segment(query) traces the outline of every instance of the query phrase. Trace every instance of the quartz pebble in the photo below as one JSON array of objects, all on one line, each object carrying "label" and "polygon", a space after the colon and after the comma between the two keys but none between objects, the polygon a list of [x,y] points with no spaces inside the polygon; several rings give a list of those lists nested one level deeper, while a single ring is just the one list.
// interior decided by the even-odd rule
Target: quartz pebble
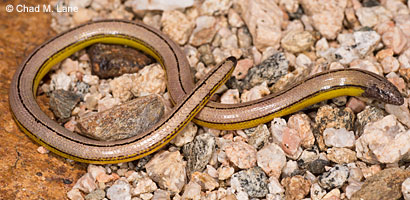
[{"label": "quartz pebble", "polygon": [[353,147],[355,142],[355,136],[353,132],[354,131],[348,131],[344,128],[338,129],[330,128],[326,128],[323,133],[324,137],[325,144],[330,147]]},{"label": "quartz pebble", "polygon": [[410,134],[409,130],[405,131],[405,128],[397,121],[396,117],[392,115],[389,115],[379,120],[367,125],[364,129],[363,135],[356,140],[356,147],[357,157],[367,162],[372,163],[380,162],[383,163],[395,163],[401,160],[410,150],[410,144],[407,142],[410,141]]},{"label": "quartz pebble", "polygon": [[282,168],[286,165],[286,157],[283,151],[278,145],[274,144],[270,144],[268,145],[267,145],[259,151],[257,153],[257,163],[260,168],[269,176],[273,176],[274,177],[279,178],[281,173]]},{"label": "quartz pebble", "polygon": [[256,163],[257,157],[257,152],[255,148],[248,144],[244,142],[240,141],[236,142],[234,142],[226,146],[225,145],[225,149],[226,155],[233,164],[242,169],[248,169],[254,167]]},{"label": "quartz pebble", "polygon": [[408,178],[404,181],[403,181],[401,189],[403,194],[404,199],[406,200],[410,200],[410,178]]},{"label": "quartz pebble", "polygon": [[297,131],[301,140],[301,146],[305,148],[309,148],[313,146],[315,141],[314,135],[313,134],[311,125],[311,121],[307,115],[305,114],[295,114],[290,117],[288,121],[288,127]]},{"label": "quartz pebble", "polygon": [[293,53],[297,53],[305,51],[310,49],[313,45],[315,41],[315,40],[312,34],[306,31],[292,31],[283,36],[283,37],[281,41],[281,44],[284,49],[288,51]]},{"label": "quartz pebble", "polygon": [[279,46],[280,39],[282,34],[281,31],[281,24],[283,20],[283,13],[281,9],[275,4],[267,1],[260,0],[258,1],[246,0],[244,1],[238,1],[234,3],[237,3],[241,10],[241,15],[245,22],[252,36],[254,45],[260,50],[264,50],[268,47],[275,47]]},{"label": "quartz pebble", "polygon": [[189,123],[173,140],[172,139],[170,143],[175,145],[179,147],[181,147],[186,144],[193,141],[198,130],[198,126],[193,123]]},{"label": "quartz pebble", "polygon": [[107,197],[111,200],[131,200],[130,185],[126,182],[121,180],[117,180],[112,186],[107,189]]},{"label": "quartz pebble", "polygon": [[182,159],[182,155],[177,151],[175,152],[163,151],[156,154],[145,166],[149,177],[158,184],[159,187],[163,189],[170,190],[168,191],[179,193],[182,189],[185,184],[186,178],[186,169],[185,171],[186,163]]},{"label": "quartz pebble", "polygon": [[166,34],[171,37],[171,39],[181,45],[185,44],[188,40],[194,27],[193,23],[185,14],[180,11],[176,10],[170,10],[168,11],[164,11],[164,12],[161,19],[162,28],[163,26],[162,31]]},{"label": "quartz pebble", "polygon": [[344,17],[344,13],[343,11],[347,5],[347,1],[324,1],[326,0],[316,1],[303,0],[300,2],[305,11],[312,21],[313,25],[322,35],[328,39],[335,39],[338,33],[342,28],[342,22]]},{"label": "quartz pebble", "polygon": [[351,150],[347,148],[343,148],[333,147],[335,148],[328,149],[327,152],[327,158],[333,162],[340,164],[344,164],[351,163],[357,160],[356,153],[356,152]]}]

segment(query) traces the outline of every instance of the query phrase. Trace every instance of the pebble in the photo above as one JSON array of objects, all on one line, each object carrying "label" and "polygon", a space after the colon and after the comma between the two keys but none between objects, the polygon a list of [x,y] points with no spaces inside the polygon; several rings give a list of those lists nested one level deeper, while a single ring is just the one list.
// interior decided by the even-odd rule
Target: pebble
[{"label": "pebble", "polygon": [[75,73],[79,71],[80,71],[79,62],[77,60],[73,60],[69,58],[66,59],[62,62],[61,67],[62,72],[68,75],[73,74],[71,73]]},{"label": "pebble", "polygon": [[104,199],[105,195],[105,191],[101,189],[97,189],[93,191],[85,196],[85,200],[100,200]]},{"label": "pebble", "polygon": [[382,119],[385,115],[385,112],[382,110],[376,107],[370,106],[366,106],[364,110],[357,114],[357,118],[356,123],[357,130],[356,135],[360,136],[361,135],[362,135],[364,127],[368,124],[375,121]]},{"label": "pebble", "polygon": [[39,152],[41,154],[46,154],[50,152],[49,150],[42,146],[40,146],[37,148],[37,152]]},{"label": "pebble", "polygon": [[208,65],[215,64],[215,60],[211,50],[211,46],[208,44],[203,44],[205,45],[201,45],[198,49],[198,51],[200,55],[200,61],[201,61],[206,65]]},{"label": "pebble", "polygon": [[98,112],[100,112],[113,108],[115,106],[119,105],[121,102],[122,101],[118,98],[114,98],[110,95],[108,95],[103,98],[98,100],[97,107]]},{"label": "pebble", "polygon": [[193,181],[200,185],[202,189],[203,190],[207,191],[211,191],[219,187],[219,184],[216,179],[215,179],[208,174],[207,173],[195,172],[191,175],[191,181]]},{"label": "pebble", "polygon": [[409,101],[409,99],[405,99],[403,105],[399,106],[392,105],[388,104],[385,105],[385,108],[388,113],[393,115],[396,116],[399,121],[408,127],[410,127],[410,111],[408,107]]},{"label": "pebble", "polygon": [[140,179],[139,178],[135,187],[135,188],[132,189],[131,192],[132,195],[139,195],[145,193],[151,193],[158,189],[157,188],[156,184],[149,178],[148,177],[144,177]]},{"label": "pebble", "polygon": [[381,64],[383,68],[383,72],[386,73],[395,72],[399,70],[400,65],[398,60],[392,56],[389,56],[382,59]]},{"label": "pebble", "polygon": [[403,183],[410,175],[410,171],[397,168],[389,168],[382,171],[366,179],[360,190],[352,195],[351,200],[372,199],[388,200],[393,199],[399,199],[402,195],[401,188]]},{"label": "pebble", "polygon": [[345,183],[347,179],[349,174],[349,170],[346,166],[337,164],[333,167],[327,172],[324,173],[318,177],[319,182],[319,185],[325,189],[329,189],[338,188],[342,187],[344,183]]},{"label": "pebble", "polygon": [[73,13],[72,18],[72,23],[75,25],[79,25],[85,23],[98,16],[98,13],[93,10],[88,9],[84,8],[79,8],[78,11]]},{"label": "pebble", "polygon": [[285,166],[282,170],[282,177],[289,177],[294,175],[299,169],[297,161],[289,160],[288,160]]},{"label": "pebble", "polygon": [[239,14],[233,9],[229,9],[228,12],[228,19],[229,25],[231,25],[233,27],[239,28],[243,26],[244,24],[244,23]]},{"label": "pebble", "polygon": [[165,190],[157,189],[154,193],[153,198],[152,196],[152,200],[171,200],[170,195],[170,193],[169,192]]},{"label": "pebble", "polygon": [[166,86],[166,78],[165,76],[166,74],[162,67],[158,63],[154,63],[156,64],[149,65],[145,67],[138,72],[138,76],[135,77],[132,82],[132,87],[131,91],[133,95],[137,97],[140,96],[145,96],[151,94],[162,94],[165,92]]},{"label": "pebble", "polygon": [[228,89],[221,97],[220,101],[224,104],[233,104],[240,103],[239,91],[236,89]]},{"label": "pebble", "polygon": [[[185,187],[184,192],[182,196],[182,199],[188,199],[199,200],[200,198],[199,199],[201,192],[201,186],[197,183],[193,181],[190,181]],[[175,200],[175,197],[174,198]]]},{"label": "pebble", "polygon": [[386,77],[392,84],[396,86],[400,93],[401,92],[402,94],[406,92],[406,84],[403,78],[402,78],[397,74],[394,72],[390,72],[390,73],[386,75]]},{"label": "pebble", "polygon": [[112,186],[107,189],[107,197],[111,200],[131,200],[130,185],[125,181],[121,180],[117,180]]},{"label": "pebble", "polygon": [[298,160],[299,165],[302,166],[307,163],[309,163],[319,158],[319,156],[317,151],[314,147],[313,149],[304,149]]},{"label": "pebble", "polygon": [[291,31],[287,33],[283,37],[281,41],[281,46],[286,50],[293,53],[298,53],[309,50],[313,47],[315,40],[313,36],[310,32],[306,31],[301,31],[295,30],[297,31]]},{"label": "pebble", "polygon": [[269,179],[268,190],[269,188],[269,193],[272,194],[281,194],[285,192],[285,190],[278,180],[278,178],[274,177],[270,177]]},{"label": "pebble", "polygon": [[363,58],[364,57],[367,55],[369,55],[376,47],[379,43],[381,39],[380,35],[375,31],[371,30],[373,31],[357,31],[353,33],[353,35],[355,43],[355,48],[354,46],[355,51],[359,54],[359,56]]},{"label": "pebble", "polygon": [[[145,24],[148,24],[153,27],[159,30],[161,29],[161,21],[162,17],[161,15],[149,12],[147,14],[146,12],[142,20]],[[165,14],[165,13],[166,12],[162,13]],[[165,34],[165,31],[164,32]]]},{"label": "pebble", "polygon": [[238,141],[227,145],[224,149],[228,158],[233,164],[241,169],[248,169],[253,167],[256,165],[257,157],[257,153],[256,149],[252,146],[242,141]]},{"label": "pebble", "polygon": [[352,182],[354,183],[350,183],[347,187],[346,185],[345,193],[347,198],[350,199],[351,199],[352,195],[358,191],[362,187],[363,183],[361,182]]},{"label": "pebble", "polygon": [[367,26],[368,27],[373,27],[383,22],[390,20],[392,17],[391,13],[388,10],[381,6],[375,6],[371,7],[361,7],[357,9],[356,10],[356,15],[360,23],[363,27]]},{"label": "pebble", "polygon": [[317,159],[313,161],[308,163],[308,170],[315,175],[318,175],[323,173],[324,171],[325,173],[325,167],[330,165],[330,162],[327,160],[319,159]]},{"label": "pebble", "polygon": [[305,148],[309,148],[313,146],[315,141],[315,139],[312,131],[311,122],[310,118],[305,114],[301,113],[302,114],[295,114],[289,117],[288,123],[288,127],[297,131],[301,140],[301,146]]},{"label": "pebble", "polygon": [[86,74],[84,74],[83,78],[83,82],[84,82],[89,85],[91,86],[96,85],[100,84],[99,83],[99,77],[94,75]]},{"label": "pebble", "polygon": [[300,156],[301,151],[300,144],[302,139],[300,138],[298,133],[295,129],[285,128],[283,132],[282,139],[281,147],[286,154],[291,157],[298,157],[299,154]]},{"label": "pebble", "polygon": [[264,0],[257,1],[247,0],[234,2],[240,9],[241,16],[248,28],[252,36],[254,47],[255,45],[258,50],[262,51],[269,47],[273,47],[278,48],[282,34],[281,31],[281,25],[284,19],[284,15],[282,10],[274,3]]},{"label": "pebble", "polygon": [[195,28],[192,33],[190,40],[189,38],[189,43],[194,46],[199,46],[201,45],[210,43],[214,37],[214,36],[217,32],[218,29],[216,27],[217,21],[215,17],[211,16],[201,16],[196,19],[195,24],[196,22]]},{"label": "pebble", "polygon": [[408,178],[404,181],[403,182],[401,188],[401,190],[403,194],[404,199],[406,200],[410,200],[410,177]]},{"label": "pebble", "polygon": [[336,189],[333,189],[326,194],[322,199],[323,200],[335,200],[340,199],[340,196],[341,194],[339,189],[335,188]]},{"label": "pebble", "polygon": [[353,97],[349,98],[349,99],[346,104],[346,107],[350,108],[354,113],[358,113],[364,110],[366,106],[365,102],[362,101],[357,98]]},{"label": "pebble", "polygon": [[194,24],[183,12],[176,10],[167,10],[169,11],[164,11],[161,18],[162,31],[169,36],[172,40],[176,42],[180,45],[184,45],[188,40],[194,28]]},{"label": "pebble", "polygon": [[[342,109],[336,107],[328,106],[330,105],[326,105],[319,108],[316,117],[315,116],[316,127],[313,128],[317,129],[321,134],[327,128],[335,128],[337,129],[344,128],[347,130],[352,130],[354,123],[354,118],[355,116],[353,112],[350,108],[346,108]],[[317,139],[318,144],[320,149],[324,149],[324,144],[325,146],[323,139],[321,135],[319,135]]]},{"label": "pebble", "polygon": [[357,160],[356,153],[356,152],[347,148],[343,148],[333,147],[335,148],[328,149],[327,152],[327,158],[331,161],[340,164],[344,164],[351,163]]},{"label": "pebble", "polygon": [[273,177],[279,178],[281,174],[282,169],[286,164],[286,158],[285,154],[281,148],[277,145],[272,143],[272,144],[265,145],[262,149],[257,152],[257,164],[268,176]]},{"label": "pebble", "polygon": [[270,91],[267,85],[267,82],[264,82],[260,85],[255,86],[248,91],[245,90],[242,94],[241,96],[241,100],[242,102],[246,102],[260,99],[261,98],[270,94]]},{"label": "pebble", "polygon": [[248,142],[246,142],[255,148],[255,149],[259,150],[267,144],[269,143],[269,141],[270,133],[268,128],[265,124],[261,124],[257,126],[258,127],[243,130],[248,137]]},{"label": "pebble", "polygon": [[201,134],[196,136],[193,142],[189,143],[183,147],[183,149],[184,155],[187,160],[187,168],[189,173],[191,173],[197,171],[203,171],[208,163],[209,163],[215,150],[215,147],[216,143],[215,138],[213,134],[206,132],[208,133]]},{"label": "pebble", "polygon": [[410,67],[410,49],[409,49],[405,51],[400,55],[398,60],[399,60],[401,68],[404,69],[409,69]]},{"label": "pebble", "polygon": [[329,1],[323,0],[315,1],[303,0],[300,2],[305,12],[310,18],[315,29],[319,31],[325,38],[330,39],[334,39],[337,37],[337,33],[341,31],[344,17],[344,12],[343,12],[347,5],[347,1],[343,0],[339,1]]},{"label": "pebble", "polygon": [[234,78],[230,79],[227,84],[229,88],[237,88],[240,92],[245,89],[249,90],[251,88],[261,84],[267,80],[267,85],[271,85],[278,81],[280,77],[284,75],[288,72],[289,64],[286,58],[284,53],[278,52],[269,57],[261,63],[251,68],[248,72],[245,78],[240,82]]},{"label": "pebble", "polygon": [[110,88],[112,92],[112,96],[115,98],[118,98],[122,103],[126,102],[132,98],[133,96],[133,92],[132,94],[131,90],[133,87],[133,79],[135,79],[135,74],[124,74],[124,75],[117,77],[116,77],[111,81],[109,83]]},{"label": "pebble", "polygon": [[91,67],[92,73],[102,79],[110,78],[120,76],[126,73],[134,73],[138,71],[145,66],[150,64],[154,62],[152,58],[141,52],[133,48],[126,47],[119,45],[115,45],[98,43],[91,46],[86,50],[90,58],[91,63]]},{"label": "pebble", "polygon": [[250,33],[247,27],[246,28],[245,26],[238,29],[237,34],[239,46],[240,48],[247,49],[251,48],[253,50],[252,54],[253,53],[252,57],[254,58],[255,63],[255,64],[259,64],[259,62],[255,62],[260,59],[255,59],[256,58],[257,58],[259,54],[258,54],[259,52],[256,47],[252,47],[252,38]]},{"label": "pebble", "polygon": [[78,188],[74,188],[72,189],[68,192],[67,193],[67,197],[71,200],[84,200],[84,199],[79,189]]},{"label": "pebble", "polygon": [[293,200],[299,199],[303,199],[309,192],[310,190],[311,182],[303,177],[299,175],[295,175],[297,176],[287,177],[282,179],[281,183],[285,189],[285,193],[286,199]]},{"label": "pebble", "polygon": [[112,109],[82,117],[78,121],[78,127],[83,135],[99,140],[106,141],[112,141],[129,138],[130,137],[136,136],[150,128],[160,120],[164,112],[164,105],[157,95],[154,95],[138,98],[112,108]]},{"label": "pebble", "polygon": [[348,131],[344,128],[339,129],[331,128],[326,128],[323,133],[325,144],[330,147],[346,147],[350,148],[354,146],[355,140],[355,136],[353,132],[354,131]]},{"label": "pebble", "polygon": [[219,167],[217,171],[218,171],[218,179],[221,180],[226,180],[231,177],[234,172],[235,171],[233,167],[226,166],[223,166]]},{"label": "pebble", "polygon": [[51,81],[49,86],[49,90],[52,91],[57,90],[61,90],[70,91],[72,83],[70,76],[69,76],[61,71],[57,73],[51,75]]},{"label": "pebble", "polygon": [[136,10],[172,10],[180,8],[184,8],[192,6],[194,2],[194,0],[182,0],[174,2],[173,1],[161,0],[132,0],[128,2],[129,7],[130,6]]},{"label": "pebble", "polygon": [[396,27],[393,27],[392,29],[386,32],[382,35],[382,40],[385,45],[389,48],[392,48],[394,53],[396,54],[400,54],[405,48],[407,43],[407,39],[405,35],[400,28]]},{"label": "pebble", "polygon": [[177,135],[170,143],[176,145],[177,147],[181,147],[184,145],[193,141],[198,130],[198,126],[191,122],[178,134]]},{"label": "pebble", "polygon": [[246,192],[249,196],[254,198],[259,197],[265,197],[268,192],[268,179],[264,172],[258,167],[254,167],[247,170],[243,170],[233,174],[230,180],[231,184],[231,187],[237,191],[241,191]]},{"label": "pebble", "polygon": [[252,59],[242,59],[238,61],[236,66],[232,75],[238,80],[244,79],[245,78],[247,74],[249,69],[252,68],[254,63]]},{"label": "pebble", "polygon": [[410,143],[407,141],[410,141],[410,130],[405,131],[405,128],[398,122],[396,117],[392,115],[389,115],[385,117],[366,126],[363,133],[356,141],[356,147],[357,157],[362,160],[373,164],[378,162],[385,163],[396,163],[402,159],[410,150]]},{"label": "pebble", "polygon": [[201,5],[200,9],[200,13],[204,15],[215,15],[228,14],[228,10],[232,5],[232,1],[228,0],[208,0]]},{"label": "pebble", "polygon": [[152,180],[156,182],[161,189],[168,190],[172,192],[179,193],[182,189],[185,184],[186,180],[186,169],[185,171],[186,163],[183,159],[183,157],[178,151],[172,152],[167,151],[163,151],[156,154],[145,166],[148,175]]},{"label": "pebble", "polygon": [[53,112],[60,122],[64,122],[68,121],[71,116],[72,111],[76,105],[80,100],[80,96],[79,96],[74,93],[73,92],[59,89],[60,90],[56,90],[51,93],[49,102],[50,104],[50,108]]},{"label": "pebble", "polygon": [[325,189],[321,188],[319,184],[317,183],[313,183],[310,188],[311,199],[314,200],[321,200],[326,194],[327,193]]}]

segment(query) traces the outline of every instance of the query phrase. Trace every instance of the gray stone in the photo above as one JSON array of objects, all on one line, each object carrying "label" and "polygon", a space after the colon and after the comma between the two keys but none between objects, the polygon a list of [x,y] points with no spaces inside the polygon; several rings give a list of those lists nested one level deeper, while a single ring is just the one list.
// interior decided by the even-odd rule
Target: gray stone
[{"label": "gray stone", "polygon": [[104,111],[97,113],[93,113],[87,116],[80,118],[78,122],[78,127],[83,135],[99,140],[109,141],[113,141],[128,138],[142,133],[151,127],[160,120],[164,112],[164,105],[157,95],[151,95],[149,96],[143,97],[129,101],[125,103]]},{"label": "gray stone", "polygon": [[287,74],[289,66],[289,63],[285,56],[285,53],[279,52],[274,54],[265,60],[260,64],[251,68],[248,72],[247,76],[240,83],[234,76],[229,80],[227,84],[229,88],[237,88],[240,92],[245,89],[249,89],[253,87],[261,84],[265,81],[267,82],[268,86],[270,86],[277,82],[283,75]]},{"label": "gray stone", "polygon": [[231,183],[232,187],[238,191],[243,191],[247,193],[250,197],[265,197],[268,193],[268,179],[266,175],[262,170],[262,169],[258,167],[255,167],[250,169],[241,171],[236,173],[232,175],[231,179]]},{"label": "gray stone", "polygon": [[58,121],[63,122],[67,121],[71,116],[71,113],[75,106],[80,100],[80,96],[70,91],[62,90],[63,89],[59,89],[52,92],[50,98],[50,107],[54,114],[58,119]]},{"label": "gray stone", "polygon": [[183,152],[188,161],[187,165],[188,173],[192,173],[196,171],[202,172],[203,171],[210,160],[215,149],[215,145],[216,143],[215,138],[212,134],[208,133],[207,133],[196,136],[193,142],[189,143],[183,147]]},{"label": "gray stone", "polygon": [[319,185],[324,188],[327,189],[339,188],[343,186],[347,179],[349,174],[349,170],[348,167],[341,165],[336,165],[336,166],[332,168],[327,172],[319,176],[318,181],[319,179]]}]

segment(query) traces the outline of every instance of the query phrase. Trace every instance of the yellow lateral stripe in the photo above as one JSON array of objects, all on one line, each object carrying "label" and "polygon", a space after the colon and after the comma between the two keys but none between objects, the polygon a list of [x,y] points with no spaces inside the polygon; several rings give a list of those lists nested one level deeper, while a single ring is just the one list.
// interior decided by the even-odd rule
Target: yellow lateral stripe
[{"label": "yellow lateral stripe", "polygon": [[33,94],[36,94],[40,82],[45,75],[49,72],[52,67],[60,62],[74,53],[83,49],[91,45],[96,43],[115,44],[124,45],[129,46],[142,51],[147,54],[151,56],[164,67],[163,65],[163,61],[159,55],[155,51],[151,49],[141,42],[123,35],[96,35],[85,40],[79,41],[63,49],[52,56],[42,65],[37,74],[34,80],[33,90]]},{"label": "yellow lateral stripe", "polygon": [[291,114],[300,110],[306,107],[322,101],[334,98],[340,96],[360,96],[364,91],[361,87],[347,86],[349,87],[344,87],[336,89],[323,91],[314,96],[300,101],[279,111],[267,116],[253,120],[232,124],[221,124],[209,122],[201,121],[194,118],[192,121],[199,125],[215,129],[224,130],[233,130],[244,129],[254,127],[259,124],[266,123],[273,120],[275,118]]}]

